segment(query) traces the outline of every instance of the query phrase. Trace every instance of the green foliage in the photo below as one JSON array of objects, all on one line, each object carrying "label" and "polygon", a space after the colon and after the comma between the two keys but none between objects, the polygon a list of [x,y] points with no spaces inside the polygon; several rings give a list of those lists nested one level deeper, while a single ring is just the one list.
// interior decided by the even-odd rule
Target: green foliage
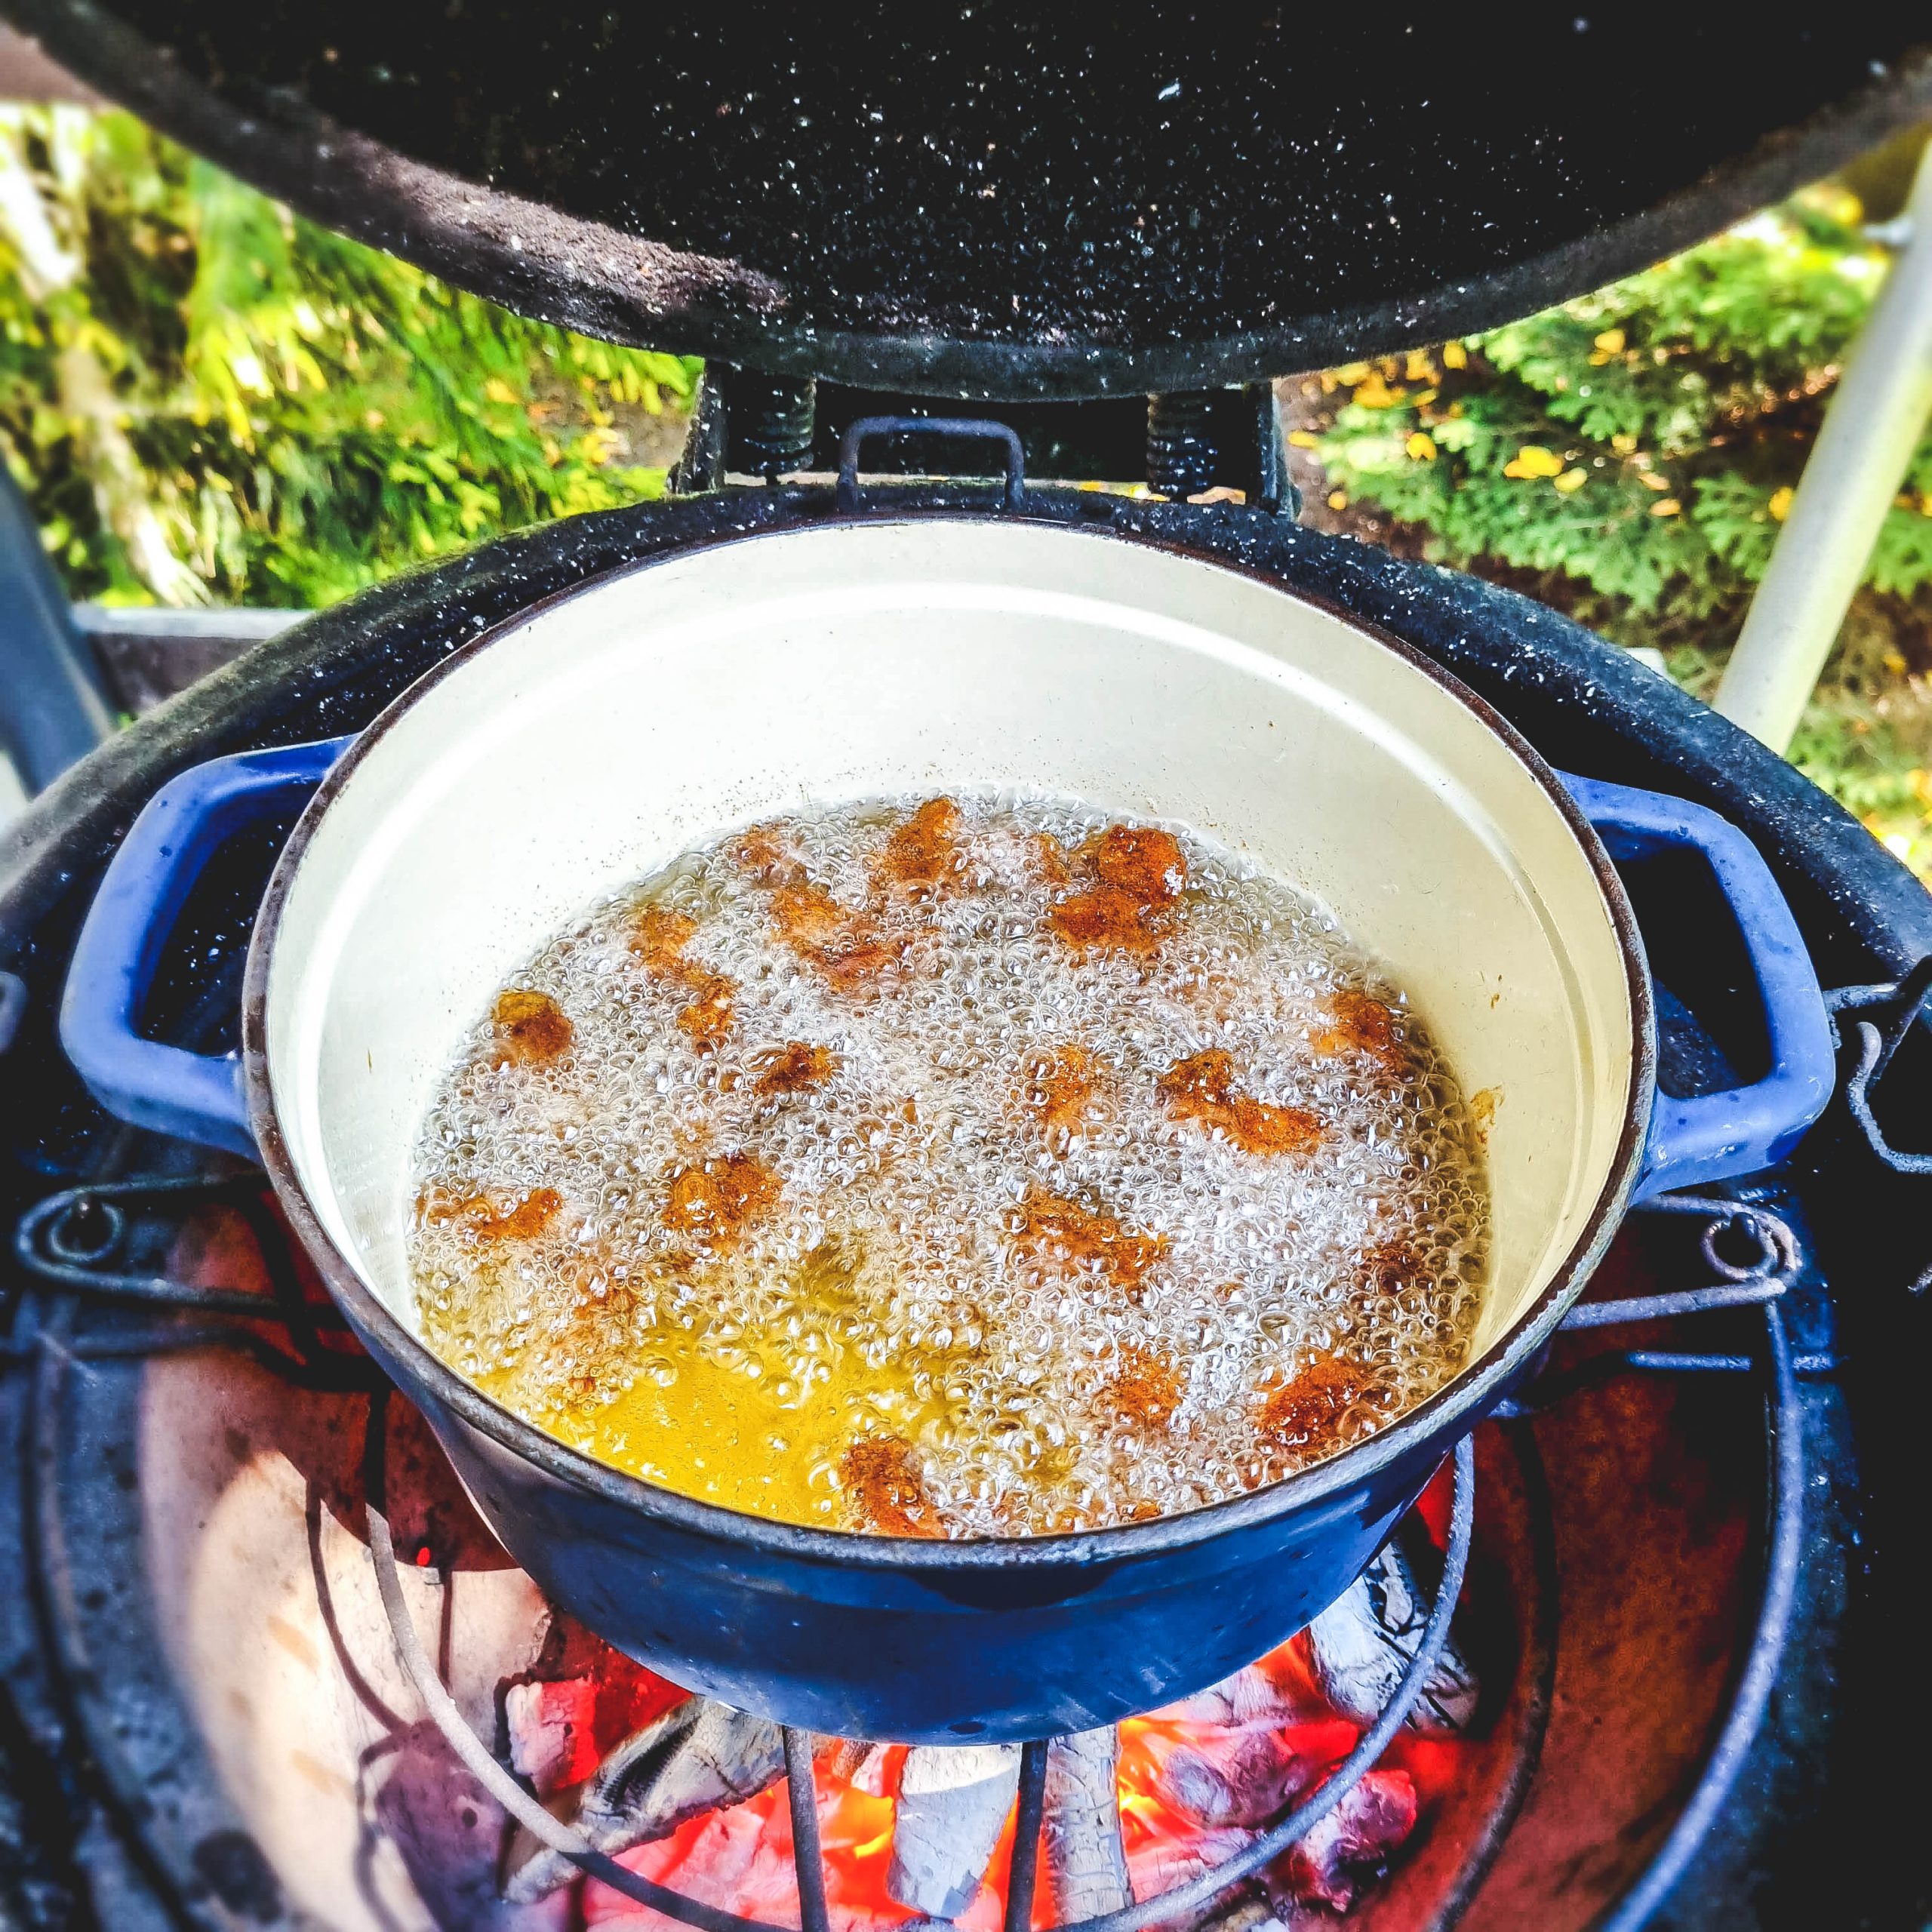
[{"label": "green foliage", "polygon": [[[1841,354],[1863,320],[1887,264],[1884,249],[1860,230],[1858,205],[1844,191],[1823,187],[1744,223],[1713,242],[1577,301],[1427,355],[1352,365],[1323,379],[1337,402],[1331,428],[1311,441],[1340,490],[1421,529],[1430,555],[1464,567],[1497,563],[1570,579],[1576,592],[1609,601],[1611,626],[1629,635],[1634,619],[1651,620],[1670,635],[1740,606],[1763,569]],[[1928,438],[1882,531],[1866,580],[1875,590],[1909,597],[1932,582],[1932,438]]]},{"label": "green foliage", "polygon": [[[1322,376],[1327,426],[1300,432],[1335,486],[1331,509],[1371,504],[1408,527],[1436,560],[1515,580],[1623,643],[1662,644],[1678,681],[1708,697],[1754,585],[1764,571],[1838,368],[1888,266],[1884,248],[1860,231],[1859,205],[1844,189],[1826,186],[1749,220],[1714,241],[1575,302],[1433,352],[1349,366]],[[1908,650],[1922,663],[1932,638],[1932,436],[1927,436],[1884,524],[1833,666],[1808,709],[1790,756],[1897,854],[1932,881],[1932,681],[1910,675]]]},{"label": "green foliage", "polygon": [[1921,877],[1932,881],[1932,694],[1922,678],[1903,677],[1888,626],[1867,606],[1855,608],[1847,626],[1832,675],[1811,703],[1787,755],[1801,772],[1832,794]]},{"label": "green foliage", "polygon": [[51,554],[76,598],[319,605],[414,561],[443,555],[509,528],[658,494],[663,472],[632,460],[629,441],[666,406],[689,401],[699,366],[688,359],[617,349],[520,318],[306,222],[118,112],[0,107],[0,451],[35,505]]}]

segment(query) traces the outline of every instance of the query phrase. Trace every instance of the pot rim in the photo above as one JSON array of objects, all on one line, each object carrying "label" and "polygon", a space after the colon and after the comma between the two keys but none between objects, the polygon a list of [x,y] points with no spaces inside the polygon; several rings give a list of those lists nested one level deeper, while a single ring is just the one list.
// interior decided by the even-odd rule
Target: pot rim
[{"label": "pot rim", "polygon": [[[1635,1180],[1655,1093],[1654,1002],[1640,934],[1623,885],[1595,829],[1534,745],[1492,706],[1418,649],[1324,598],[1284,586],[1259,567],[1226,561],[1168,536],[1030,519],[1020,511],[946,509],[897,515],[882,507],[699,539],[590,577],[529,604],[457,647],[390,701],[358,735],[309,800],[279,854],[255,921],[246,962],[242,1011],[242,1075],[251,1128],[277,1198],[344,1315],[392,1369],[421,1379],[433,1400],[512,1453],[562,1481],[685,1531],[797,1559],[881,1570],[939,1573],[1133,1561],[1188,1548],[1330,1500],[1441,1435],[1442,1454],[1503,1395],[1511,1378],[1547,1343],[1583,1291],[1621,1223]],[[1623,1120],[1608,1175],[1574,1242],[1542,1292],[1481,1357],[1386,1428],[1323,1460],[1254,1491],[1143,1522],[1023,1537],[930,1540],[798,1525],[693,1498],[600,1462],[542,1430],[485,1392],[434,1354],[367,1284],[313,1211],[278,1122],[266,1043],[268,978],[281,917],[305,851],[331,804],[385,732],[439,684],[509,632],[546,612],[620,580],[698,552],[830,528],[934,521],[1036,527],[1129,543],[1235,572],[1325,614],[1405,662],[1484,723],[1541,789],[1575,836],[1598,883],[1623,961],[1635,1037]]]}]

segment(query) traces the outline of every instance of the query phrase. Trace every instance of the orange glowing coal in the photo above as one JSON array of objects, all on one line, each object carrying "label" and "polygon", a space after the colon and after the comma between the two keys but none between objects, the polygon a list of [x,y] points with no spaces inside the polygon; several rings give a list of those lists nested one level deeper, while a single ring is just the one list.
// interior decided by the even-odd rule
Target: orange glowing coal
[{"label": "orange glowing coal", "polygon": [[[1128,1875],[1137,1900],[1146,1898],[1226,1860],[1284,1808],[1318,1788],[1357,1741],[1357,1727],[1326,1712],[1309,1678],[1303,1639],[1297,1638],[1215,1690],[1121,1725],[1116,1778]],[[668,1838],[622,1853],[621,1863],[637,1873],[703,1902],[780,1925],[800,1924],[788,1794],[783,1780],[746,1802],[689,1820]],[[918,1916],[889,1890],[898,1786],[906,1747],[891,1746],[867,1753],[848,1775],[838,1767],[859,1755],[820,1753],[815,1780],[828,1902],[834,1932],[886,1932]],[[1404,1737],[1371,1776],[1368,1797],[1391,1850],[1454,1777],[1457,1745]],[[1003,1919],[1014,1828],[1011,1811],[977,1894],[956,1921],[964,1932],[998,1932]],[[582,1899],[586,1924],[623,1932],[675,1932],[675,1922],[590,1880]],[[1347,1877],[1327,1878],[1304,1860],[1303,1895],[1339,1908],[1352,1895]],[[1035,1926],[1051,1923],[1044,1884],[1036,1892]]]},{"label": "orange glowing coal", "polygon": [[[796,1926],[800,1921],[787,1792],[783,1781],[742,1805],[688,1821],[669,1838],[622,1854],[620,1862],[638,1873],[706,1903],[770,1922]],[[915,1915],[891,1898],[888,1889],[895,1805],[892,1798],[873,1795],[822,1771],[817,1783],[820,1829],[830,1915],[836,1932],[865,1932],[900,1925]],[[586,1885],[583,1906],[586,1924],[653,1929],[653,1932],[682,1932],[675,1922],[593,1881]],[[988,1893],[984,1890],[961,1923],[974,1932],[998,1932],[999,1906],[985,1915],[980,1909]]]}]

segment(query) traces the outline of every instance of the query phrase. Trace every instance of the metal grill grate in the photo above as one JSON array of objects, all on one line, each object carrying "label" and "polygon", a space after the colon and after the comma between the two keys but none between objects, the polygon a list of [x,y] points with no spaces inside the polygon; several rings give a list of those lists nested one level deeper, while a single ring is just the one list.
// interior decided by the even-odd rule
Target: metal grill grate
[{"label": "metal grill grate", "polygon": [[[628,1897],[703,1932],[789,1932],[707,1904],[648,1880],[596,1850],[540,1805],[470,1729],[443,1684],[408,1619],[382,1497],[382,1414],[390,1389],[372,1363],[328,1345],[340,1321],[303,1296],[284,1229],[254,1176],[131,1180],[71,1188],[42,1198],[17,1224],[15,1257],[29,1273],[57,1294],[231,1318],[64,1337],[43,1327],[28,1351],[57,1350],[69,1358],[137,1356],[219,1342],[239,1348],[305,1386],[371,1395],[368,1519],[378,1583],[397,1653],[429,1715],[457,1756],[510,1816],[585,1872]],[[1580,1304],[1562,1326],[1574,1331],[1760,1307],[1766,1344],[1761,1355],[1613,1349],[1567,1371],[1544,1372],[1496,1412],[1502,1420],[1540,1414],[1582,1387],[1617,1374],[1762,1374],[1766,1380],[1769,1542],[1762,1595],[1744,1664],[1705,1769],[1657,1857],[1605,1924],[1605,1932],[1635,1932],[1672,1889],[1724,1805],[1765,1712],[1789,1629],[1798,1567],[1804,1465],[1798,1401],[1799,1377],[1832,1372],[1831,1357],[1793,1355],[1779,1306],[1801,1261],[1797,1240],[1784,1220],[1762,1207],[1715,1195],[1659,1195],[1638,1211],[1703,1219],[1698,1247],[1716,1283],[1656,1296]],[[1388,1706],[1316,1792],[1229,1860],[1186,1882],[1114,1912],[1053,1927],[1051,1932],[1139,1932],[1199,1910],[1271,1863],[1342,1802],[1400,1730],[1442,1652],[1466,1571],[1475,1510],[1474,1451],[1466,1436],[1456,1450],[1451,1531],[1442,1580],[1418,1648]],[[274,1294],[205,1290],[113,1266],[134,1213],[177,1214],[218,1203],[242,1212],[261,1247]],[[812,1737],[787,1727],[784,1739],[803,1932],[830,1932],[812,1777]],[[1022,1746],[1017,1824],[1004,1932],[1029,1932],[1049,1744],[1044,1739]],[[263,1321],[282,1327],[291,1346],[280,1348],[261,1332]]]}]

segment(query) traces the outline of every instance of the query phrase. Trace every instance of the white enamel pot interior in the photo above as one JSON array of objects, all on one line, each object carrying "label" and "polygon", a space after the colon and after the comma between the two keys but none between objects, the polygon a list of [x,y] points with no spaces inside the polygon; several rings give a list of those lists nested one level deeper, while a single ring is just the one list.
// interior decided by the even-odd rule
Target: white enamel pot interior
[{"label": "white enamel pot interior", "polygon": [[638,568],[538,608],[432,673],[365,733],[298,829],[258,929],[246,1028],[254,1130],[305,1232],[394,1320],[389,1353],[419,1331],[405,1261],[413,1143],[457,1045],[510,974],[598,897],[722,831],[770,814],[863,798],[1008,787],[1072,793],[1118,816],[1182,823],[1237,850],[1325,903],[1404,990],[1471,1093],[1490,1094],[1491,1277],[1470,1361],[1495,1365],[1530,1316],[1550,1327],[1621,1210],[1649,1106],[1644,1018],[1626,910],[1595,839],[1534,754],[1466,693],[1404,648],[1274,586],[1186,554],[1060,528],[989,518],[835,524],[737,540]]}]

